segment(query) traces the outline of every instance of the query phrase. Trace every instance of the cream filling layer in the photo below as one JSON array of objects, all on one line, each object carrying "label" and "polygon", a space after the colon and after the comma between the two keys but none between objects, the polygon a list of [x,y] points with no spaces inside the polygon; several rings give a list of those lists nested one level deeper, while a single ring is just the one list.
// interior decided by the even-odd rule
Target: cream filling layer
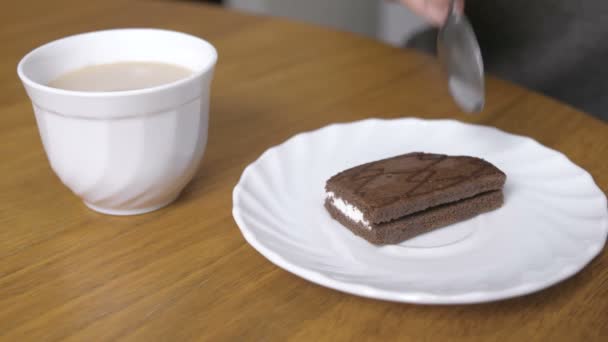
[{"label": "cream filling layer", "polygon": [[372,230],[370,222],[365,219],[362,211],[355,206],[349,203],[341,198],[336,196],[334,192],[326,192],[326,197],[330,202],[330,204],[336,208],[340,212],[345,216],[351,220],[364,226],[368,230]]}]

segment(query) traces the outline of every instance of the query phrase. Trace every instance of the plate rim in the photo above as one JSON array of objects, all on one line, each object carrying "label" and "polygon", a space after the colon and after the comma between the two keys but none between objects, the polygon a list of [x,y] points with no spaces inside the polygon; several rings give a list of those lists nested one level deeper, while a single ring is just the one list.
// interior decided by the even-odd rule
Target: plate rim
[{"label": "plate rim", "polygon": [[333,123],[314,129],[295,134],[282,142],[267,149],[257,158],[246,166],[233,189],[232,196],[232,215],[241,233],[245,239],[255,250],[272,263],[292,274],[318,285],[342,292],[362,297],[387,301],[404,303],[437,305],[472,304],[498,301],[534,293],[555,285],[573,276],[582,270],[598,256],[604,248],[608,239],[608,218],[604,217],[603,233],[604,239],[587,248],[585,257],[586,261],[578,265],[568,264],[561,268],[568,270],[555,273],[555,277],[549,279],[542,282],[536,281],[525,281],[515,286],[495,291],[472,291],[455,294],[440,295],[427,292],[415,292],[404,290],[399,291],[382,289],[376,287],[339,280],[327,276],[320,272],[312,270],[289,261],[259,241],[257,237],[248,229],[237,205],[243,182],[249,174],[253,166],[274,150],[278,149],[301,136],[315,133],[323,130],[353,125],[365,124],[371,122],[419,122],[446,123],[492,130],[498,133],[528,140],[533,142],[540,147],[548,150],[561,156],[589,177],[600,191],[606,204],[606,195],[599,187],[590,173],[572,161],[562,152],[548,147],[540,143],[531,137],[510,133],[495,127],[477,124],[466,123],[455,119],[426,119],[411,117],[390,119],[374,118],[345,122]]}]

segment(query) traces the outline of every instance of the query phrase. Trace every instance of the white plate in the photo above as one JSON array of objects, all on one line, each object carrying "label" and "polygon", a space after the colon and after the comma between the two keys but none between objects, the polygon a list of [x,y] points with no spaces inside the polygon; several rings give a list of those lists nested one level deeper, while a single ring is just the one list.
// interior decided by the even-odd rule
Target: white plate
[{"label": "white plate", "polygon": [[[233,215],[245,238],[252,246],[273,263],[312,282],[351,294],[386,300],[416,303],[475,303],[502,299],[538,291],[573,275],[580,270],[602,250],[608,233],[608,212],[606,198],[588,173],[568,160],[564,155],[541,145],[530,138],[509,134],[494,128],[465,124],[449,120],[424,120],[416,119],[372,120],[332,125],[315,131],[296,135],[284,143],[268,150],[245,170],[233,193]],[[335,173],[358,164],[413,151],[476,156],[489,160],[507,174],[504,206],[498,210],[420,236],[399,245],[377,247],[356,236],[331,218],[323,206],[325,181]]]}]

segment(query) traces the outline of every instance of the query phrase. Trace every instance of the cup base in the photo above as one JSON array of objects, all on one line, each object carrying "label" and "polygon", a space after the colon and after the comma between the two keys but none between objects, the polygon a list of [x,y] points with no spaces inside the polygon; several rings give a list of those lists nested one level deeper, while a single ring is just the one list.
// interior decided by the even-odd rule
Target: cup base
[{"label": "cup base", "polygon": [[151,212],[162,208],[169,205],[176,200],[178,196],[172,198],[168,201],[164,202],[161,204],[149,207],[143,208],[122,210],[120,209],[116,209],[104,208],[85,202],[84,203],[88,208],[92,210],[103,214],[117,216],[126,216],[139,215]]}]

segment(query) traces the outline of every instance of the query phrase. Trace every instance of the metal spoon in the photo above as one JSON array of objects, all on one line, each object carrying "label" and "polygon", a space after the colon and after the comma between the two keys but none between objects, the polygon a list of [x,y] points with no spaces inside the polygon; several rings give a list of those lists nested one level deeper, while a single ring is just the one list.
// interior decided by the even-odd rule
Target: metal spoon
[{"label": "metal spoon", "polygon": [[440,62],[448,77],[448,84],[451,95],[462,110],[470,113],[479,112],[483,109],[485,101],[484,67],[479,45],[471,25],[465,15],[455,8],[455,0],[451,0],[447,19],[439,31],[437,42],[437,49]]}]

